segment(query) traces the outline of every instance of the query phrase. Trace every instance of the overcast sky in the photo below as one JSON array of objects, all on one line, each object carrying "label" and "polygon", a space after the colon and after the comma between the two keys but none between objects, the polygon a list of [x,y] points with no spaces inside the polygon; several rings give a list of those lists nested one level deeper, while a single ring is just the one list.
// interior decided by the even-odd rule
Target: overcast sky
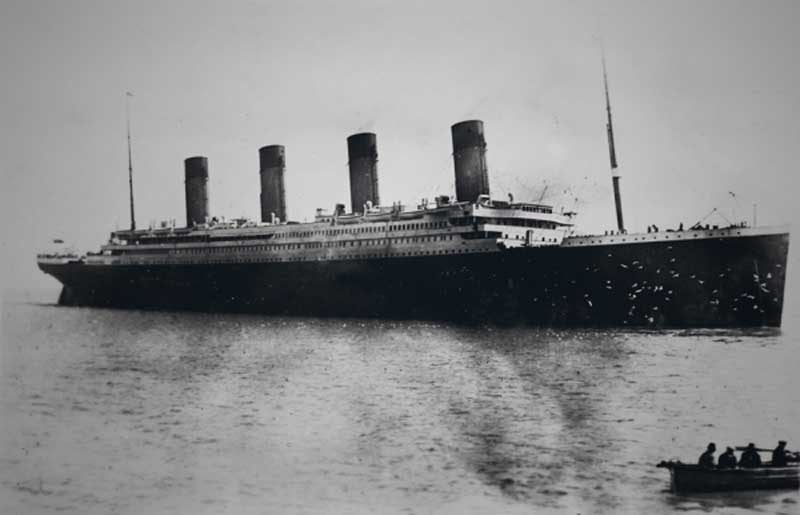
[{"label": "overcast sky", "polygon": [[593,232],[615,227],[605,128],[600,47],[602,39],[607,58],[626,223],[632,232],[654,222],[663,228],[696,222],[716,206],[729,218],[752,218],[753,204],[758,204],[758,224],[792,223],[799,218],[797,164],[800,159],[800,67],[795,53],[800,46],[800,1],[535,2],[287,1],[149,1],[3,1],[0,10],[0,165],[2,169],[3,277],[7,287],[22,288],[56,284],[35,269],[35,252],[57,236],[84,250],[97,249],[112,229],[128,227],[125,91],[134,92],[131,107],[137,225],[167,218],[184,224],[183,158],[206,155],[210,163],[210,202],[212,215],[259,217],[258,147],[271,144],[286,145],[288,213],[292,220],[312,219],[315,208],[349,203],[346,136],[363,130],[377,132],[381,200],[412,202],[454,191],[450,124],[475,117],[485,122],[492,193],[496,199],[513,192],[517,200],[544,200],[579,212],[582,231]]}]

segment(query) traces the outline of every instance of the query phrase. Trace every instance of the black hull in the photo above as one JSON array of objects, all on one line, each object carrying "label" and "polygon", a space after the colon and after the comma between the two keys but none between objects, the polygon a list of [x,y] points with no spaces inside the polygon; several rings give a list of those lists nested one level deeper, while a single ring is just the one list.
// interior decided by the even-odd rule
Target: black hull
[{"label": "black hull", "polygon": [[40,268],[64,284],[59,304],[132,308],[249,312],[290,315],[443,319],[470,322],[520,322],[541,325],[570,326],[742,327],[753,326],[780,326],[783,301],[789,234],[778,234],[732,238],[574,247],[521,248],[489,253],[368,259],[259,263],[134,265],[40,264]]},{"label": "black hull", "polygon": [[800,485],[800,479],[797,466],[785,467],[763,467],[751,469],[706,469],[693,465],[675,465],[670,468],[672,489],[676,492],[710,492],[781,489],[797,489]]}]

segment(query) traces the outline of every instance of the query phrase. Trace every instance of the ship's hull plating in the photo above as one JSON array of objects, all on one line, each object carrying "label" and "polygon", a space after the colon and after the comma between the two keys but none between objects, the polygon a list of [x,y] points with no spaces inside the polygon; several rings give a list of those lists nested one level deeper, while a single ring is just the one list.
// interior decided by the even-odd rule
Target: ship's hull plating
[{"label": "ship's hull plating", "polygon": [[715,327],[780,326],[789,240],[788,233],[734,238],[576,247],[513,248],[502,252],[336,261],[158,265],[135,265],[39,264],[40,268],[64,283],[61,304],[134,308],[253,312],[273,314],[443,319],[471,322],[522,322],[545,325]]}]

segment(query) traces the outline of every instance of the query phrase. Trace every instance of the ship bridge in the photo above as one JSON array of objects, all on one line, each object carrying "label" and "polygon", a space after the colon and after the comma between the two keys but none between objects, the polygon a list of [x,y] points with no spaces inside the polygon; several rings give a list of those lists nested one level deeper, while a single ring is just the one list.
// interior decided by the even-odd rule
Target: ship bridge
[{"label": "ship bridge", "polygon": [[556,245],[561,244],[568,230],[573,226],[572,219],[575,213],[554,213],[552,206],[535,203],[518,203],[492,200],[483,194],[476,203],[465,206],[463,218],[456,222],[475,227],[476,231],[486,233],[489,237],[497,239],[498,244],[508,248],[513,247],[532,247]]}]

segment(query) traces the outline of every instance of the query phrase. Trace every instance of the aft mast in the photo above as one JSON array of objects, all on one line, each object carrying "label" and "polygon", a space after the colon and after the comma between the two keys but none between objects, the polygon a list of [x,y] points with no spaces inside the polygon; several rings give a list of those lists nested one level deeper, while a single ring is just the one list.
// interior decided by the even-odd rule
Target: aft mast
[{"label": "aft mast", "polygon": [[136,227],[134,209],[133,181],[132,176],[132,163],[131,140],[129,104],[129,99],[134,95],[131,93],[126,91],[126,113],[127,133],[128,153],[129,175],[129,192],[130,204],[131,232],[135,231]]},{"label": "aft mast", "polygon": [[620,188],[619,183],[620,176],[618,170],[613,132],[612,118],[606,68],[604,51],[602,57],[603,76],[604,82],[607,113],[607,132],[609,149],[610,163],[612,177],[617,223],[618,230],[621,234],[625,232],[622,209]]}]

